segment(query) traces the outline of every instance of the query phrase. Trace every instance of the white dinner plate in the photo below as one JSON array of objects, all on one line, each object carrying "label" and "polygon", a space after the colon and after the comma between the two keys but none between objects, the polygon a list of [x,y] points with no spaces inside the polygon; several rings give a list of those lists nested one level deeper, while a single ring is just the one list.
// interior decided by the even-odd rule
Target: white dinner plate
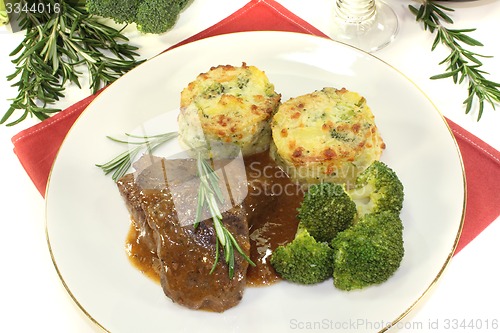
[{"label": "white dinner plate", "polygon": [[[401,320],[437,280],[450,259],[457,243],[463,222],[465,202],[465,179],[460,155],[455,141],[445,121],[433,104],[413,82],[388,64],[369,54],[327,39],[301,34],[281,32],[245,32],[214,37],[187,44],[155,57],[127,74],[100,94],[76,122],[63,143],[52,170],[46,195],[46,217],[48,242],[55,266],[69,294],[90,319],[103,329],[113,332],[285,332],[299,329],[366,332],[381,331],[386,326],[402,324]],[[386,283],[359,291],[344,292],[334,288],[331,279],[318,285],[304,286],[283,282],[267,287],[247,288],[240,304],[224,313],[214,313],[190,310],[173,303],[164,295],[160,286],[146,277],[130,264],[125,251],[125,241],[129,227],[129,215],[114,183],[94,164],[105,162],[123,150],[125,146],[109,141],[106,136],[119,136],[126,132],[159,133],[175,129],[181,90],[200,73],[220,64],[241,65],[242,61],[258,67],[266,73],[284,100],[328,86],[356,91],[365,97],[376,118],[376,122],[387,145],[381,159],[397,172],[405,187],[405,200],[402,215],[404,226],[405,255],[400,268]]]}]

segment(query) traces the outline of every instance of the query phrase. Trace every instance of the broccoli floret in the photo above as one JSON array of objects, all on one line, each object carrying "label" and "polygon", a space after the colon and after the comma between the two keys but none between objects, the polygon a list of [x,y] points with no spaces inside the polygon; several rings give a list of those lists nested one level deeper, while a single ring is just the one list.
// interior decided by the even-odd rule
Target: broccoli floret
[{"label": "broccoli floret", "polygon": [[86,0],[86,4],[87,10],[90,14],[101,16],[107,18],[112,18],[116,22],[121,24],[124,23],[131,23],[135,22],[138,7],[140,2],[137,0]]},{"label": "broccoli floret", "polygon": [[368,213],[376,213],[384,211],[391,211],[397,214],[401,211],[404,197],[404,188],[396,173],[385,164],[379,161],[375,161],[357,177],[355,187],[347,192],[356,204],[359,218]]},{"label": "broccoli floret", "polygon": [[185,0],[145,0],[140,2],[137,12],[136,21],[138,30],[144,33],[151,33],[156,34],[164,32],[170,29],[175,23],[180,12],[188,2]]},{"label": "broccoli floret", "polygon": [[298,209],[298,216],[299,220],[314,238],[320,242],[329,242],[340,232],[352,225],[356,212],[356,205],[345,191],[344,187],[340,185],[331,183],[322,183],[313,185],[308,190],[303,201]]},{"label": "broccoli floret", "polygon": [[91,14],[113,19],[116,23],[136,23],[139,31],[146,33],[152,33],[157,34],[165,32],[173,26],[177,20],[179,14],[182,9],[187,6],[190,0],[86,0],[87,11]]},{"label": "broccoli floret", "polygon": [[333,273],[334,285],[338,288],[344,290],[360,289],[370,285],[379,284],[387,280],[399,267],[404,254],[403,237],[403,226],[398,214],[386,211],[376,214],[368,214],[359,219],[354,226],[338,234],[331,244],[334,252],[333,261]]},{"label": "broccoli floret", "polygon": [[300,284],[313,284],[321,282],[331,277],[333,268],[332,263],[332,259],[333,251],[327,243],[317,242],[308,232],[305,228],[300,227],[293,241],[283,246],[277,247],[273,252],[270,261],[276,271],[283,279]]}]

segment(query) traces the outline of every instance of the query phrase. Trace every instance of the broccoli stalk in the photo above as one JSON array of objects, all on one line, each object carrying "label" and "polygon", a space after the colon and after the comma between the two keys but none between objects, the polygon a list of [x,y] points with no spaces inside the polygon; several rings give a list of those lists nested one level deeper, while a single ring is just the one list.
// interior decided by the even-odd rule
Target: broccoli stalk
[{"label": "broccoli stalk", "polygon": [[327,243],[317,242],[304,227],[299,227],[296,236],[292,242],[275,249],[271,257],[270,261],[277,272],[283,279],[300,284],[313,284],[321,282],[331,277],[333,268],[332,263],[332,259],[333,251]]},{"label": "broccoli stalk", "polygon": [[364,171],[357,177],[355,188],[347,192],[356,205],[358,216],[360,218],[364,215],[370,213],[376,213],[386,211],[390,211],[399,214],[402,208],[404,196],[404,188],[396,173],[385,164],[379,161],[375,161]]},{"label": "broccoli stalk", "polygon": [[403,237],[403,225],[398,215],[392,212],[387,211],[375,214],[367,214],[360,218],[354,226],[338,234],[331,244],[334,252],[333,261],[333,273],[334,285],[338,288],[344,290],[360,289],[370,285],[379,284],[387,280],[399,267],[404,254]]},{"label": "broccoli stalk", "polygon": [[170,29],[175,23],[181,10],[185,8],[189,2],[188,0],[86,0],[88,13],[112,19],[118,23],[136,23],[139,31],[146,33],[160,34]]},{"label": "broccoli stalk", "polygon": [[313,237],[320,242],[329,242],[340,232],[352,225],[356,212],[356,206],[347,193],[342,185],[330,183],[315,184],[311,186],[305,195],[303,201],[298,209],[298,217],[300,221]]}]

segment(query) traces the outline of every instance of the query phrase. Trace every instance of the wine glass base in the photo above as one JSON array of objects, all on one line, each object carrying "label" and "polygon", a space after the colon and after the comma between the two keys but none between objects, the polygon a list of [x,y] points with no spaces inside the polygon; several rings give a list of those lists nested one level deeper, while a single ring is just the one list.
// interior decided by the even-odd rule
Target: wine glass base
[{"label": "wine glass base", "polygon": [[367,52],[374,52],[383,48],[393,41],[397,34],[398,30],[398,20],[396,15],[390,6],[380,1],[376,1],[376,12],[375,16],[366,22],[360,23],[348,23],[336,17],[334,20],[333,28],[329,36],[333,39],[355,47]]}]

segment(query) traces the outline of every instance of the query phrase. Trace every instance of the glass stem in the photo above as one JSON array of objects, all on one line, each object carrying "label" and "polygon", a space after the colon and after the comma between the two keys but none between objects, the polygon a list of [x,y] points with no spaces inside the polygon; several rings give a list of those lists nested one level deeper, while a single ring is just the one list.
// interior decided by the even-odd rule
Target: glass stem
[{"label": "glass stem", "polygon": [[346,23],[351,24],[367,24],[375,18],[376,12],[375,0],[336,0],[335,10],[337,17]]}]

